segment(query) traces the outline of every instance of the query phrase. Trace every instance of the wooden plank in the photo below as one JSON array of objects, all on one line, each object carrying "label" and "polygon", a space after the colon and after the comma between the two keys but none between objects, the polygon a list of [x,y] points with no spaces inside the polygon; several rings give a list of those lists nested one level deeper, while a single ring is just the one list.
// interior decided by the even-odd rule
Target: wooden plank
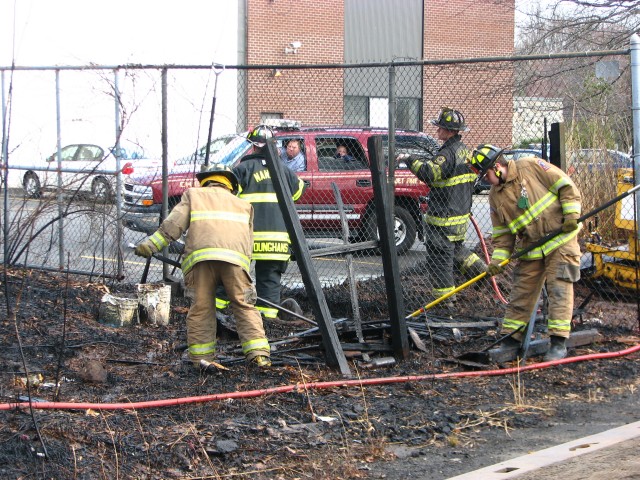
[{"label": "wooden plank", "polygon": [[386,172],[384,164],[385,160],[382,148],[382,138],[378,136],[373,136],[368,139],[367,147],[369,152],[377,223],[380,241],[384,276],[391,324],[392,342],[395,356],[402,359],[407,359],[409,355],[409,340],[404,313],[404,305],[397,253],[393,231],[393,204],[388,200],[394,198],[389,189],[394,187],[387,183]]},{"label": "wooden plank", "polygon": [[321,283],[314,267],[295,206],[288,188],[284,181],[284,166],[279,157],[277,148],[273,139],[269,139],[265,154],[267,165],[282,212],[284,220],[292,242],[292,246],[305,288],[316,320],[320,329],[326,356],[327,365],[331,367],[337,367],[344,376],[352,377],[352,373],[340,344],[338,336],[323,292]]},{"label": "wooden plank", "polygon": [[311,257],[314,258],[325,256],[346,254],[364,250],[369,250],[379,246],[379,242],[374,240],[367,241],[326,247],[310,250]]}]

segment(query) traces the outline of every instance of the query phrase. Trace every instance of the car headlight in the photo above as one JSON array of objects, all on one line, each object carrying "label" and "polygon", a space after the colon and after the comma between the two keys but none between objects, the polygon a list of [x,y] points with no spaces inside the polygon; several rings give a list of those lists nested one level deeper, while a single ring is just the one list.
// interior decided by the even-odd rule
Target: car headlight
[{"label": "car headlight", "polygon": [[137,205],[149,206],[153,205],[153,192],[151,187],[130,182],[124,181],[124,199],[126,203]]}]

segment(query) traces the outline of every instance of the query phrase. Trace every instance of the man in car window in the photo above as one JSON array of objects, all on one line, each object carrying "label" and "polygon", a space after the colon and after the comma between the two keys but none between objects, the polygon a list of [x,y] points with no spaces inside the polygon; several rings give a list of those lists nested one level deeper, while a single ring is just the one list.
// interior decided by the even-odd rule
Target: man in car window
[{"label": "man in car window", "polygon": [[[433,300],[455,290],[454,265],[467,277],[474,277],[484,272],[486,265],[479,257],[463,246],[471,210],[473,186],[477,177],[470,170],[466,162],[468,150],[461,138],[460,132],[468,131],[462,112],[449,108],[442,108],[438,118],[431,120],[431,124],[437,127],[437,138],[444,143],[432,158],[415,155],[400,155],[397,160],[404,160],[415,175],[430,187],[428,209],[424,216],[425,224],[425,243],[427,254],[427,270],[430,275]],[[454,306],[455,296],[450,296],[444,306],[450,307]]]},{"label": "man in car window", "polygon": [[281,154],[281,158],[284,164],[293,172],[300,172],[306,170],[304,153],[301,150],[301,141],[298,139],[290,139],[286,144],[285,148]]},{"label": "man in car window", "polygon": [[337,146],[336,151],[336,152],[333,158],[345,160],[343,161],[348,162],[354,161],[354,157],[348,154],[348,151],[346,146],[341,144]]}]

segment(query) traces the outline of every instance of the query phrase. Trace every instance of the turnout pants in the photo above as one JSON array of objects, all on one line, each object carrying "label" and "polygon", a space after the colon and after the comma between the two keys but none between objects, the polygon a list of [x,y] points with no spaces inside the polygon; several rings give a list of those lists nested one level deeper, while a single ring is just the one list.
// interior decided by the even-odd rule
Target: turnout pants
[{"label": "turnout pants", "polygon": [[460,271],[466,278],[472,278],[485,271],[486,265],[477,255],[464,246],[464,241],[452,241],[447,237],[451,234],[447,228],[426,224],[425,229],[425,245],[427,253],[427,268],[432,285],[432,295],[434,299],[446,294],[455,289],[454,267]]},{"label": "turnout pants", "polygon": [[260,314],[255,307],[256,293],[248,273],[239,266],[222,261],[204,261],[196,264],[185,276],[185,295],[192,300],[186,320],[189,358],[197,364],[201,359],[213,361],[215,352],[217,327],[215,299],[215,292],[218,285],[223,284],[236,320],[237,330],[246,359],[250,360],[259,355],[269,356],[270,349]]},{"label": "turnout pants", "polygon": [[[280,305],[281,297],[281,279],[282,275],[286,270],[288,263],[287,261],[265,260],[255,260],[255,273],[257,296],[270,302],[276,305]],[[279,310],[258,300],[256,306],[259,312],[267,319],[273,319],[277,317]]]},{"label": "turnout pants", "polygon": [[[532,260],[520,260],[514,269],[513,284],[501,331],[502,334],[507,334],[522,326],[524,331],[537,304],[542,288],[546,279],[549,304],[548,330],[550,335],[569,338],[574,301],[573,282],[579,280],[580,274],[580,255],[569,254],[564,246],[553,251],[542,259]],[[513,336],[520,341],[522,336],[522,330]]]}]

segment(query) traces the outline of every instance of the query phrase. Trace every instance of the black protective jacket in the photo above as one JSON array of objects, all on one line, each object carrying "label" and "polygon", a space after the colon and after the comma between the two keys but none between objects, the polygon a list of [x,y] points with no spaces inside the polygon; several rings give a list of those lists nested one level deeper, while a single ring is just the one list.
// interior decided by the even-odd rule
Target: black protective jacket
[{"label": "black protective jacket", "polygon": [[[273,260],[288,261],[290,257],[290,240],[273,185],[263,154],[255,153],[244,157],[233,170],[239,181],[240,187],[238,197],[250,202],[254,208],[254,229],[253,260]],[[287,185],[294,201],[298,200],[304,191],[304,182],[293,172],[287,168],[283,168]]]},{"label": "black protective jacket", "polygon": [[466,162],[468,150],[458,134],[446,141],[431,159],[419,156],[411,156],[409,160],[410,169],[418,178],[426,183],[430,188],[428,208],[423,220],[428,224],[441,227],[447,230],[447,237],[452,241],[459,241],[464,239],[471,210],[473,187],[477,175],[470,171]]}]

